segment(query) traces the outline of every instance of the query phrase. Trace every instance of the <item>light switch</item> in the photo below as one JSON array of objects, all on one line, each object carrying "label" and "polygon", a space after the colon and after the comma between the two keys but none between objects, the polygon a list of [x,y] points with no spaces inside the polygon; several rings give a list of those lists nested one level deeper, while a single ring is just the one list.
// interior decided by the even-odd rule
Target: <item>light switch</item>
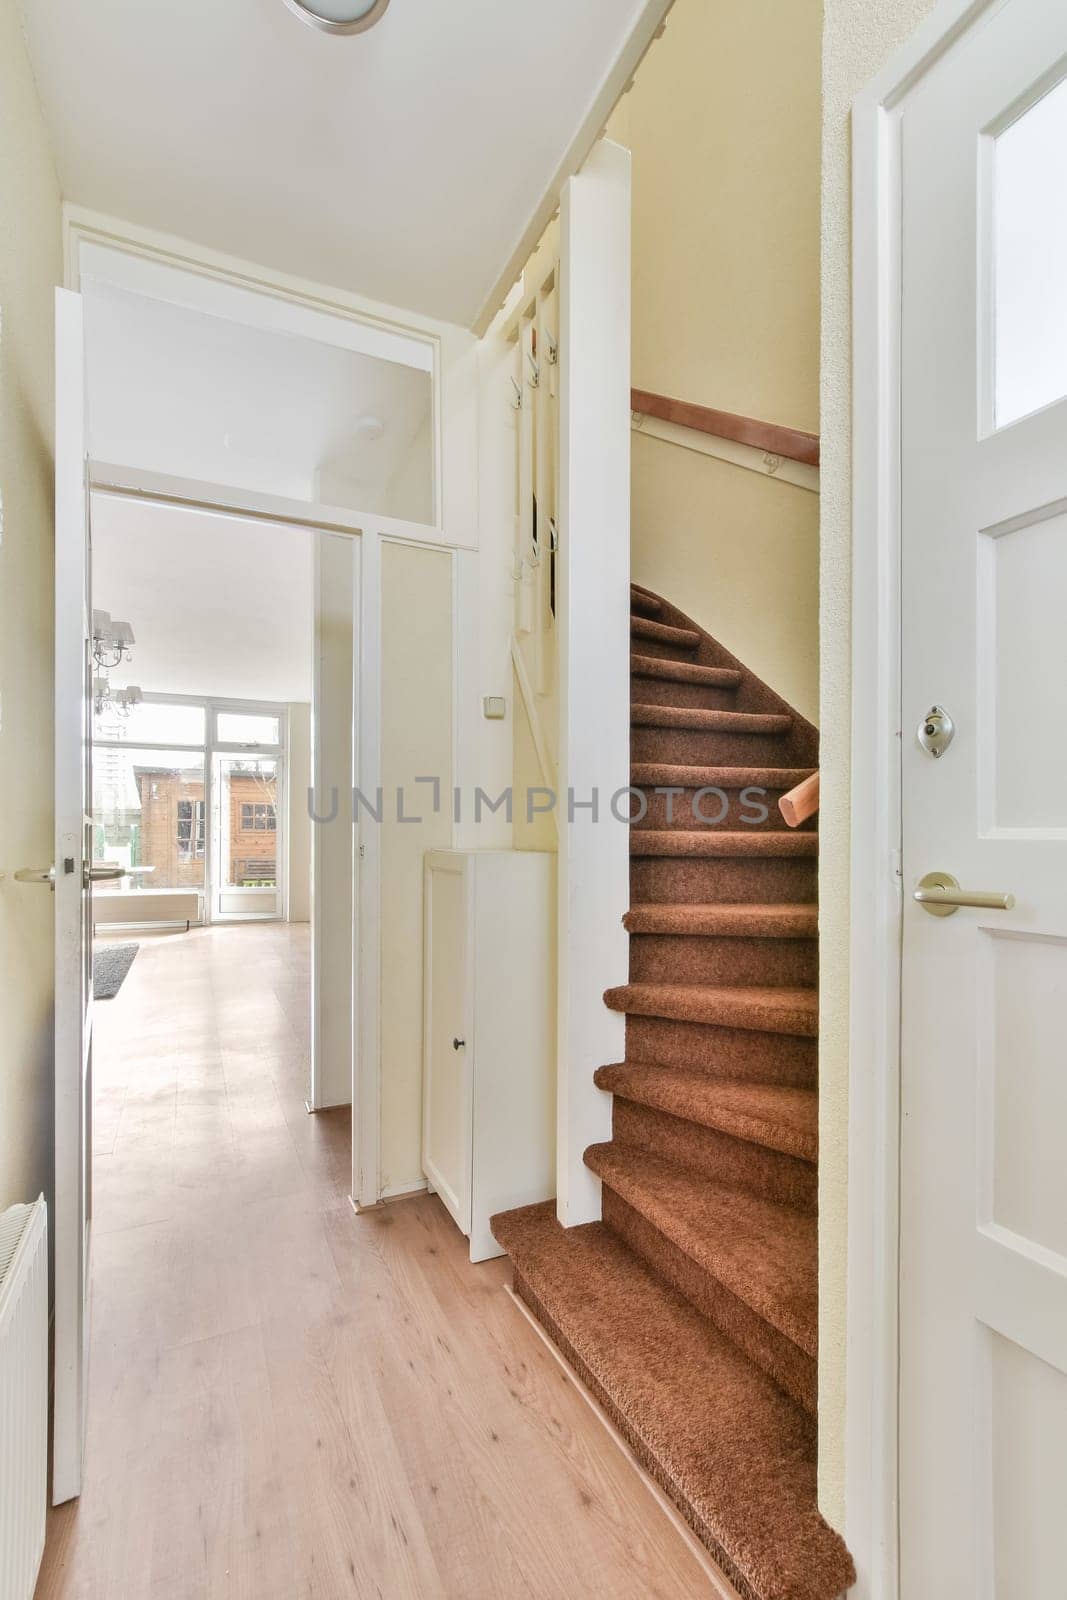
[{"label": "light switch", "polygon": [[502,696],[488,696],[483,698],[483,713],[485,718],[489,720],[503,720],[506,716],[506,699]]}]

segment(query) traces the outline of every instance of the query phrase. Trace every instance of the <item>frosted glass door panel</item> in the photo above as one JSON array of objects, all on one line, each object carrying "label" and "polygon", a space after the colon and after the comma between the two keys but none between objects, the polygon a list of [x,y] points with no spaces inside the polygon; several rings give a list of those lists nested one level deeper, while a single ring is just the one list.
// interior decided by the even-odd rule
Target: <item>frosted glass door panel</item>
[{"label": "frosted glass door panel", "polygon": [[995,421],[999,428],[1067,396],[1067,79],[1043,97],[995,139],[993,161],[994,205]]}]

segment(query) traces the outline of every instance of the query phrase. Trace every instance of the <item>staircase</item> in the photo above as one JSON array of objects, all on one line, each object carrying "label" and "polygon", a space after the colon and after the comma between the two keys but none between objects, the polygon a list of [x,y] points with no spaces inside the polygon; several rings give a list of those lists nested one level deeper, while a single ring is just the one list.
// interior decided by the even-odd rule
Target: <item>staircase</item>
[{"label": "staircase", "polygon": [[817,766],[817,733],[728,653],[667,602],[636,586],[632,593],[632,784],[645,792],[648,809],[631,823],[630,982],[605,994],[606,1005],[626,1015],[626,1060],[597,1069],[596,1084],[613,1095],[613,1138],[586,1150],[585,1161],[603,1182],[603,1222],[563,1230],[552,1203],[494,1217],[493,1232],[512,1259],[515,1286],[745,1600],[836,1600],[855,1579],[850,1556],[816,1510],[817,1304],[817,840],[813,820],[795,832],[784,827],[776,801]]}]

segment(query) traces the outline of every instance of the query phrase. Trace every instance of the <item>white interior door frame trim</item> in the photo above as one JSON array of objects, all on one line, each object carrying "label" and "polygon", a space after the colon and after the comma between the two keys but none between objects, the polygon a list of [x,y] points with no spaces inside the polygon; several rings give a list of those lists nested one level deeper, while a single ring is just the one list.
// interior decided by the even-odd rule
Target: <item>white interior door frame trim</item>
[{"label": "white interior door frame trim", "polygon": [[853,103],[852,312],[852,638],[849,1151],[846,1386],[845,1536],[858,1566],[857,1600],[899,1600],[898,1486],[900,1163],[901,739],[900,451],[901,223],[900,126],[908,96],[941,57],[1001,0],[942,0]]},{"label": "white interior door frame trim", "polygon": [[[358,644],[354,653],[356,725],[353,782],[371,798],[381,784],[381,544],[394,543],[452,551],[455,568],[467,546],[455,546],[425,526],[384,518],[363,518],[339,508],[299,502],[231,487],[90,461],[89,476],[92,493],[166,501],[220,515],[351,535],[359,539],[355,596]],[[357,829],[353,876],[353,897],[357,966],[354,988],[352,1091],[352,1201],[357,1209],[377,1205],[381,1199],[380,919],[381,907],[381,829],[373,825]],[[463,639],[463,616],[452,617],[457,659],[453,670],[471,670]],[[454,588],[456,606],[473,599],[457,584]]]},{"label": "white interior door frame trim", "polygon": [[[359,822],[354,834],[354,945],[359,982],[353,987],[352,1036],[355,1050],[352,1109],[352,1200],[356,1210],[377,1205],[381,1198],[381,844],[381,825]],[[353,701],[357,718],[353,749],[355,786],[373,800],[382,780],[381,716],[382,702],[381,661],[381,539],[374,534],[360,542],[355,574],[357,643],[352,655],[355,677]]]},{"label": "white interior door frame trim", "polygon": [[173,503],[222,515],[314,528],[322,531],[358,535],[373,527],[378,534],[435,548],[471,548],[429,526],[328,504],[291,499],[243,487],[170,475],[142,467],[93,460],[90,464],[92,493],[130,498],[140,497],[166,504]]}]

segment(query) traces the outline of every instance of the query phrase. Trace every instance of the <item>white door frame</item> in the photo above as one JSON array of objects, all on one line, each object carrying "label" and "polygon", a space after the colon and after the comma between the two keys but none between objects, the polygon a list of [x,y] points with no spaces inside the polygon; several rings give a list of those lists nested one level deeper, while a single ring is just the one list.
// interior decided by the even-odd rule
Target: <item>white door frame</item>
[{"label": "white door frame", "polygon": [[901,120],[910,94],[939,60],[1001,0],[942,0],[853,102],[852,221],[852,652],[849,1105],[845,1536],[859,1568],[858,1600],[897,1600],[899,1592],[898,1441],[899,1369],[900,956],[902,935],[901,833],[900,530],[900,406]]},{"label": "white door frame", "polygon": [[[381,543],[402,542],[432,549],[442,548],[440,539],[417,537],[426,530],[385,519],[361,518],[357,513],[216,485],[90,461],[90,488],[93,493],[164,501],[226,516],[351,535],[359,539],[359,558],[355,564],[354,604],[358,646],[354,653],[356,734],[353,784],[373,796],[381,785],[381,673],[380,669]],[[352,1202],[358,1207],[376,1205],[380,1199],[380,952],[381,848],[380,829],[372,826],[358,831],[353,862],[354,941],[356,952],[353,998],[358,1014],[353,1036],[352,1087]]]},{"label": "white door frame", "polygon": [[[374,796],[381,784],[381,548],[384,543],[401,543],[427,549],[448,549],[458,572],[452,589],[459,607],[463,591],[458,577],[468,553],[421,526],[333,507],[161,474],[153,471],[89,461],[90,492],[159,501],[207,511],[220,516],[357,536],[360,556],[355,565],[355,622],[359,644],[354,653],[356,734],[353,782],[365,795]],[[352,1087],[352,1202],[358,1209],[377,1205],[381,1199],[380,925],[381,908],[381,829],[370,825],[357,832],[353,862],[354,937],[356,954],[353,1002],[358,1011],[353,1036]],[[469,668],[471,641],[458,621],[454,629],[454,682]],[[457,704],[454,725],[457,750],[462,750],[470,734]],[[476,595],[466,596],[467,606],[476,604]]]},{"label": "white door frame", "polygon": [[[181,301],[223,317],[236,315],[263,327],[311,336],[379,354],[411,346],[411,361],[433,373],[436,525],[432,527],[341,507],[290,500],[217,483],[200,483],[125,464],[93,463],[94,487],[237,516],[362,536],[357,566],[359,649],[357,653],[358,783],[365,793],[375,793],[380,780],[380,582],[382,541],[451,551],[455,576],[456,624],[453,631],[455,782],[474,764],[482,747],[478,697],[467,691],[480,680],[480,596],[476,556],[479,547],[478,376],[476,337],[466,329],[276,270],[68,203],[63,212],[66,287],[80,290],[83,267],[142,294],[174,295],[176,271],[182,273]],[[381,1199],[379,994],[380,988],[380,830],[369,826],[362,834],[363,857],[356,858],[359,898],[357,1001],[361,1011],[353,1062],[353,1204],[371,1207]]]},{"label": "white door frame", "polygon": [[91,842],[86,839],[86,813],[91,805],[85,762],[91,738],[87,669],[91,572],[91,543],[85,461],[86,405],[82,304],[79,298],[59,288],[55,294],[55,527],[60,560],[56,566],[54,663],[55,673],[55,818],[52,873],[54,897],[54,1190],[50,1226],[54,1242],[54,1389],[52,1409],[52,1504],[60,1505],[81,1493],[86,1407],[89,1261],[92,1211],[92,1044],[93,1010],[91,920],[85,920],[86,889],[81,870],[92,862]]}]

